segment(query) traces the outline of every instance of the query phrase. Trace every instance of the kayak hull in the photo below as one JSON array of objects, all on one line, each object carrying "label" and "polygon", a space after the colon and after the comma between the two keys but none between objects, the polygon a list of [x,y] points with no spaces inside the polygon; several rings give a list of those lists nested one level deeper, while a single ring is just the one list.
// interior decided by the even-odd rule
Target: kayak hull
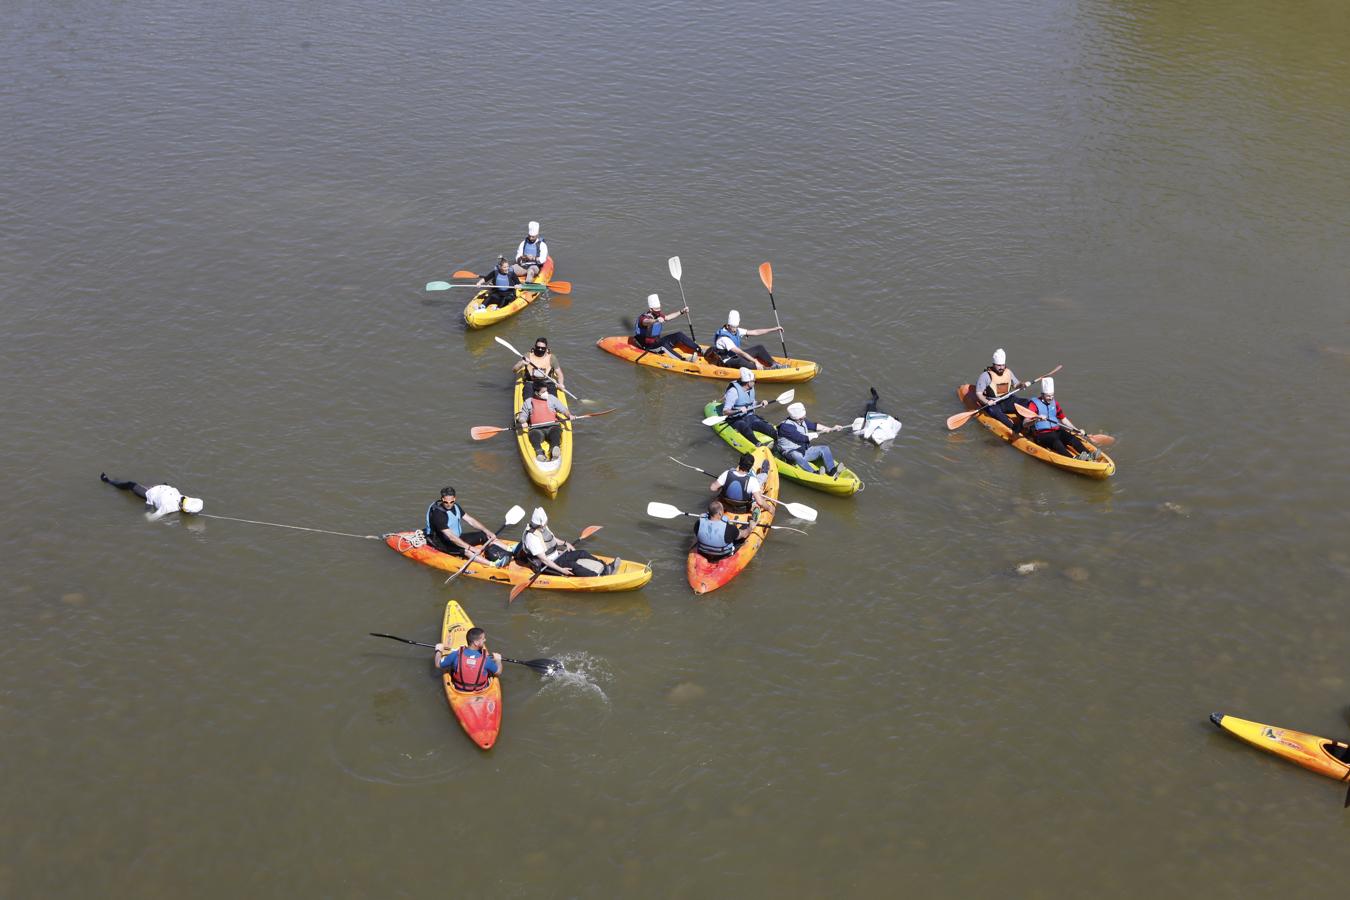
[{"label": "kayak hull", "polygon": [[1267,752],[1324,776],[1343,781],[1350,780],[1350,765],[1331,754],[1329,750],[1346,751],[1347,745],[1330,739],[1287,729],[1278,728],[1214,712],[1209,718],[1215,725],[1242,740]]},{"label": "kayak hull", "polygon": [[[610,336],[597,341],[598,347],[622,359],[656,369],[694,376],[729,381],[735,380],[739,374],[739,367],[728,367],[710,363],[702,355],[695,360],[677,359],[668,355],[642,350],[629,336]],[[810,380],[820,373],[821,367],[815,362],[785,357],[774,357],[775,361],[787,368],[756,370],[756,381],[761,382],[802,382]]]},{"label": "kayak hull", "polygon": [[[802,468],[774,455],[776,470],[781,477],[829,494],[840,496],[850,496],[862,490],[865,485],[859,477],[840,461],[838,476],[832,477],[824,473]],[[751,452],[756,448],[727,422],[712,426],[714,432],[733,448],[741,452]],[[704,418],[720,414],[722,401],[713,401],[704,407]],[[771,436],[761,435],[766,439]]]},{"label": "kayak hull", "polygon": [[[1100,460],[1077,460],[1040,446],[1028,438],[1013,431],[989,415],[981,413],[975,417],[985,427],[1001,439],[1027,455],[1060,469],[1095,479],[1106,479],[1116,472],[1115,462],[1103,451],[1081,435],[1078,436],[1089,449],[1098,451],[1101,455]],[[972,384],[964,384],[957,391],[958,398],[968,410],[976,409],[978,405]]]},{"label": "kayak hull", "polygon": [[[533,583],[532,588],[582,592],[608,592],[632,590],[642,587],[652,579],[651,565],[624,560],[615,574],[590,577],[583,577],[543,574]],[[420,530],[387,534],[383,537],[389,547],[407,558],[436,569],[453,573],[465,564],[465,559],[442,552],[429,545]],[[535,574],[532,569],[518,564],[513,560],[509,565],[499,568],[480,561],[470,563],[463,576],[512,586],[527,583]],[[502,544],[514,550],[516,542],[503,539]],[[597,558],[608,564],[614,559],[596,554]]]},{"label": "kayak hull", "polygon": [[[560,458],[556,460],[549,459],[545,461],[538,460],[528,432],[518,432],[516,436],[518,448],[526,471],[531,481],[542,489],[551,498],[555,498],[560,488],[570,475],[572,465],[573,433],[570,423],[561,423]],[[524,381],[518,377],[513,392],[513,415],[518,415],[524,401]],[[568,407],[567,396],[559,392],[553,393],[564,407]],[[546,452],[551,456],[552,447],[546,447]]]},{"label": "kayak hull", "polygon": [[[752,531],[730,556],[714,561],[709,559],[694,549],[689,552],[687,560],[687,580],[696,594],[709,593],[727,584],[747,567],[767,538],[775,512],[766,512],[753,505],[750,513],[728,513],[727,517],[739,525],[754,521]],[[763,493],[775,501],[779,494],[779,474],[772,462],[772,455],[766,446],[754,449],[755,462],[753,471],[764,478]]]},{"label": "kayak hull", "polygon": [[[495,307],[487,307],[483,305],[489,296],[488,290],[476,292],[466,306],[463,314],[466,325],[472,329],[484,328],[502,321],[518,313],[547,293],[547,289],[540,291],[524,290],[517,288],[513,300],[504,305]],[[554,269],[554,260],[551,256],[543,265],[538,275],[533,281],[540,282],[547,282],[551,280]]]},{"label": "kayak hull", "polygon": [[[492,677],[487,688],[478,692],[460,691],[454,686],[450,674],[442,672],[444,689],[451,710],[471,740],[484,750],[490,749],[498,738],[502,720],[502,689],[499,677]],[[474,624],[456,600],[447,603],[444,615],[440,642],[454,649],[467,646],[466,633]]]}]

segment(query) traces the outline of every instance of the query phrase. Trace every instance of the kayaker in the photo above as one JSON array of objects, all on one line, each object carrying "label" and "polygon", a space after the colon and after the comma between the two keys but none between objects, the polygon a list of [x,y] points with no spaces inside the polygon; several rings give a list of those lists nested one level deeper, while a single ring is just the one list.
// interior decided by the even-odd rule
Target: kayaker
[{"label": "kayaker", "polygon": [[799,467],[811,471],[814,464],[820,464],[831,478],[838,474],[839,469],[828,446],[812,444],[811,433],[825,433],[845,429],[843,425],[830,426],[818,424],[807,419],[805,405],[796,401],[787,407],[788,417],[777,428],[778,438],[776,448],[780,456]]},{"label": "kayaker", "polygon": [[757,431],[771,438],[777,434],[772,425],[754,413],[754,410],[766,404],[757,402],[755,396],[755,374],[753,370],[744,367],[739,370],[739,380],[729,383],[724,395],[722,406],[722,414],[728,417],[728,424],[752,444],[765,443],[754,433]]},{"label": "kayaker", "polygon": [[122,490],[130,491],[145,501],[145,505],[154,508],[148,515],[151,520],[157,520],[171,513],[178,512],[193,514],[200,513],[204,507],[203,501],[197,498],[184,496],[175,488],[166,484],[158,484],[148,488],[134,481],[109,478],[104,472],[99,475],[102,481]]},{"label": "kayaker", "polygon": [[437,643],[435,647],[434,662],[438,669],[449,674],[453,685],[458,690],[466,692],[481,692],[489,687],[492,676],[500,677],[502,669],[502,658],[499,653],[486,651],[486,634],[482,628],[472,627],[465,634],[466,646],[453,647],[444,643]]},{"label": "kayaker", "polygon": [[752,471],[754,466],[754,455],[750,453],[742,453],[736,466],[721,473],[711,484],[709,489],[716,494],[726,510],[730,512],[742,513],[750,511],[752,504],[768,511],[772,511],[773,505],[763,494],[763,483],[760,477]]},{"label": "kayaker", "polygon": [[544,381],[556,386],[558,391],[564,390],[564,373],[556,357],[551,353],[547,339],[539,336],[535,341],[530,352],[514,364],[513,371],[522,373],[527,383]]},{"label": "kayaker", "polygon": [[757,336],[782,331],[781,326],[758,329],[746,329],[739,327],[741,319],[739,311],[732,308],[728,313],[726,323],[715,333],[712,346],[712,353],[720,364],[726,366],[737,366],[750,365],[757,369],[768,368],[785,368],[783,364],[777,363],[767,349],[762,344],[743,348],[742,343],[745,336]]},{"label": "kayaker", "polygon": [[516,254],[516,265],[522,268],[527,279],[531,280],[535,279],[548,257],[548,247],[546,242],[540,234],[540,224],[536,221],[530,221],[527,227],[527,235],[518,246]]},{"label": "kayaker", "polygon": [[701,351],[700,347],[689,337],[679,330],[663,334],[664,324],[688,313],[688,306],[668,314],[662,311],[659,295],[654,293],[647,297],[647,308],[637,319],[634,334],[634,340],[638,346],[649,352],[663,352],[684,360],[676,351],[697,356]]},{"label": "kayaker", "polygon": [[735,545],[749,535],[752,526],[748,524],[741,526],[728,520],[724,515],[725,509],[721,501],[714,499],[709,503],[706,513],[698,518],[695,528],[695,549],[702,555],[711,560],[723,559],[735,552]]},{"label": "kayaker", "polygon": [[525,270],[511,265],[506,256],[500,256],[496,267],[478,278],[476,285],[490,287],[484,306],[500,306],[509,303],[515,299],[514,287],[522,282],[521,276]]},{"label": "kayaker", "polygon": [[1031,400],[1030,405],[1037,415],[1027,424],[1032,438],[1039,445],[1069,457],[1084,460],[1093,459],[1100,455],[1092,453],[1070,429],[1076,428],[1065,414],[1055,398],[1055,385],[1053,377],[1041,378],[1041,395]]},{"label": "kayaker", "polygon": [[984,406],[983,411],[1010,429],[1017,429],[1011,417],[1015,414],[1016,399],[1013,393],[1028,385],[1019,383],[1014,373],[1006,365],[1006,352],[1001,348],[994,352],[991,365],[982,371],[975,385],[975,397]]},{"label": "kayaker", "polygon": [[546,461],[545,443],[551,448],[551,458],[556,461],[561,455],[561,446],[562,427],[558,420],[566,421],[571,418],[563,404],[549,392],[549,383],[545,381],[533,381],[533,395],[524,401],[517,417],[517,426],[523,430],[528,429],[529,440],[535,448],[537,461]]},{"label": "kayaker", "polygon": [[[510,556],[510,551],[499,543],[499,538],[478,520],[462,510],[457,502],[455,487],[447,486],[440,491],[440,498],[428,507],[424,532],[428,542],[436,549],[449,554],[466,558],[471,557],[478,545],[489,544],[482,556],[496,565],[505,565]],[[476,530],[464,530],[465,523]]]},{"label": "kayaker", "polygon": [[519,547],[518,560],[536,571],[544,571],[571,577],[592,577],[611,574],[617,570],[621,561],[617,558],[609,564],[563,540],[558,539],[548,527],[548,517],[544,508],[536,508],[532,513],[530,526],[526,530]]}]

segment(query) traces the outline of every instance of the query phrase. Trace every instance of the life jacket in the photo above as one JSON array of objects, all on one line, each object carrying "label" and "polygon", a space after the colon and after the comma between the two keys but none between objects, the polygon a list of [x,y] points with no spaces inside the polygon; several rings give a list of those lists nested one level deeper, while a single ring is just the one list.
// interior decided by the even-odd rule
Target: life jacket
[{"label": "life jacket", "polygon": [[644,346],[650,346],[660,337],[663,325],[663,319],[649,310],[640,315],[637,320],[634,335]]},{"label": "life jacket", "polygon": [[516,548],[516,558],[519,563],[536,569],[540,568],[540,564],[526,548],[526,542],[525,537],[532,533],[539,534],[545,548],[545,556],[551,560],[556,549],[558,542],[556,537],[547,526],[535,526],[531,525],[525,531]]},{"label": "life jacket", "polygon": [[696,545],[698,552],[711,559],[715,559],[731,555],[735,545],[725,540],[725,533],[727,520],[725,516],[715,520],[705,514],[699,517],[696,535]]},{"label": "life jacket", "polygon": [[532,256],[537,258],[543,242],[542,235],[532,241],[528,236],[522,243],[519,254],[521,256]]},{"label": "life jacket", "polygon": [[426,516],[426,524],[424,532],[429,538],[434,534],[431,520],[433,511],[438,507],[447,513],[447,527],[457,536],[461,536],[463,531],[462,524],[463,510],[456,501],[450,510],[445,510],[438,500],[429,505]]},{"label": "life jacket", "polygon": [[508,270],[506,273],[499,270],[494,270],[494,285],[498,287],[510,287],[512,283],[512,273]]},{"label": "life jacket", "polygon": [[[738,418],[751,412],[755,402],[755,390],[752,386],[748,391],[738,381],[729,382],[728,390],[734,392],[733,403],[727,404],[724,398],[724,413],[730,418]],[[748,407],[738,412],[729,411],[734,407]]]},{"label": "life jacket", "polygon": [[1057,412],[1058,402],[1046,403],[1038,396],[1030,401],[1037,414],[1047,417],[1048,421],[1037,419],[1034,423],[1034,429],[1039,432],[1057,430],[1061,427]]},{"label": "life jacket", "polygon": [[741,474],[735,470],[728,470],[725,474],[725,479],[721,492],[722,498],[738,503],[743,503],[750,500],[751,496],[747,486],[748,480],[752,477],[752,473]]},{"label": "life jacket", "polygon": [[552,423],[557,421],[557,414],[551,407],[547,399],[542,399],[532,396],[528,401],[530,407],[529,420],[529,425],[538,425]]},{"label": "life jacket", "polygon": [[491,675],[486,671],[487,651],[471,651],[477,654],[471,658],[468,654],[471,649],[466,646],[459,649],[450,673],[452,685],[458,690],[466,692],[481,692],[489,686]]},{"label": "life jacket", "polygon": [[778,448],[782,453],[795,452],[803,452],[809,448],[811,440],[808,432],[812,430],[812,424],[805,420],[799,423],[788,417],[778,427]]},{"label": "life jacket", "polygon": [[551,353],[546,354],[544,358],[546,365],[542,367],[535,362],[540,358],[531,353],[525,356],[527,378],[534,380],[550,380],[550,372],[556,367]]},{"label": "life jacket", "polygon": [[1003,374],[997,374],[992,366],[986,368],[990,376],[990,384],[986,391],[990,397],[1001,398],[1008,394],[1012,385],[1012,372],[1005,366]]}]

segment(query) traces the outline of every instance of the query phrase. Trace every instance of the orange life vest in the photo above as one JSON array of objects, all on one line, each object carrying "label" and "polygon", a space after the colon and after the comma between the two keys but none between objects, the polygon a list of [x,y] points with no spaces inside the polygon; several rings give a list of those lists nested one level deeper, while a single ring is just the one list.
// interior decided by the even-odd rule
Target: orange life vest
[{"label": "orange life vest", "polygon": [[547,399],[530,398],[530,404],[529,425],[537,425],[550,423],[558,421],[556,413],[550,406]]},{"label": "orange life vest", "polygon": [[995,372],[993,366],[987,369],[990,375],[990,387],[993,391],[996,398],[1000,398],[1008,394],[1012,385],[1012,373],[1006,366],[1002,374]]}]

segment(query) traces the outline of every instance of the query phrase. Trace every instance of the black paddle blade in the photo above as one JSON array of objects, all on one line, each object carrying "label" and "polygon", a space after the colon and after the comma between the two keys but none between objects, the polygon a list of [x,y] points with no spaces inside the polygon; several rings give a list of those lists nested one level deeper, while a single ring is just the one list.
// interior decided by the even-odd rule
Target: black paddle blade
[{"label": "black paddle blade", "polygon": [[503,657],[504,661],[532,668],[545,676],[567,671],[559,660],[544,658],[529,660],[519,660]]}]

